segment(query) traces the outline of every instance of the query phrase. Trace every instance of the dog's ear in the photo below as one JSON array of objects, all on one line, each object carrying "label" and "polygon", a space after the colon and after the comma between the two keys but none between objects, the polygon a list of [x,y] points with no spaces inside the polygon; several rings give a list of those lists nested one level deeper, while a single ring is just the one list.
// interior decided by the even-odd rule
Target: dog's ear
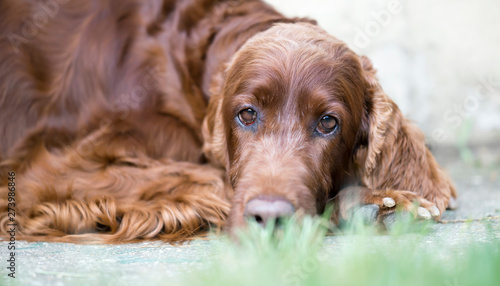
[{"label": "dog's ear", "polygon": [[210,86],[210,100],[207,109],[206,116],[203,122],[202,129],[202,133],[204,141],[203,148],[203,152],[207,158],[213,165],[226,168],[229,166],[226,137],[222,117],[223,97],[223,90],[225,74],[225,69],[223,69],[216,74]]},{"label": "dog's ear", "polygon": [[424,135],[418,128],[405,118],[397,106],[383,90],[376,76],[376,71],[367,57],[361,56],[361,62],[366,83],[365,97],[366,105],[364,126],[368,129],[365,133],[368,139],[367,147],[364,153],[364,162],[361,166],[361,175],[363,184],[372,189],[390,189],[414,191],[425,198],[434,202],[442,213],[446,207],[450,198],[455,196],[455,190],[448,176],[443,172],[426,146]]},{"label": "dog's ear", "polygon": [[384,145],[388,145],[391,138],[386,138],[387,131],[390,129],[388,125],[394,121],[394,117],[398,110],[394,110],[394,108],[398,109],[393,102],[385,93],[380,85],[376,76],[376,71],[373,67],[370,59],[364,56],[360,57],[364,75],[366,81],[365,98],[366,103],[365,108],[365,121],[363,125],[368,129],[363,131],[367,133],[368,141],[368,145],[364,169],[364,174],[371,174],[377,166],[377,162],[380,158]]}]

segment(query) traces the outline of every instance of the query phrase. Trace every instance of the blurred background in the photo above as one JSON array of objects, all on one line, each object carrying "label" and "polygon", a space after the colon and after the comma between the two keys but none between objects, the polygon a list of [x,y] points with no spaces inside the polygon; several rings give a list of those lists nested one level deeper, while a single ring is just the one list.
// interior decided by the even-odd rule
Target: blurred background
[{"label": "blurred background", "polygon": [[458,157],[463,161],[484,166],[500,166],[500,55],[498,51],[500,47],[500,0],[479,0],[475,1],[459,0],[422,0],[418,1],[396,0],[266,0],[286,16],[311,17],[332,35],[344,41],[356,52],[370,57],[377,70],[383,87],[404,113],[424,131],[431,146],[439,151],[438,156]]}]

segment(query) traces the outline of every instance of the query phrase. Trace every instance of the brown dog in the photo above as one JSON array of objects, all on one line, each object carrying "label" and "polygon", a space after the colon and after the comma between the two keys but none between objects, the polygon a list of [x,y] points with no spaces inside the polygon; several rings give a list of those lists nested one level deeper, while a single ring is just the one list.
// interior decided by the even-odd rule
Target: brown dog
[{"label": "brown dog", "polygon": [[355,54],[342,42],[329,35],[309,20],[286,18],[261,1],[59,0],[40,2],[11,0],[0,2],[0,25],[3,34],[0,39],[0,179],[1,233],[9,230],[9,183],[15,181],[15,209],[19,237],[32,240],[117,242],[156,238],[171,241],[187,238],[210,225],[236,227],[244,224],[246,216],[264,222],[300,211],[309,214],[321,213],[329,199],[337,197],[343,217],[354,203],[380,205],[378,216],[383,217],[398,206],[415,212],[413,201],[420,204],[418,211],[421,217],[439,217],[456,191],[426,147],[422,133],[405,118],[379,85],[370,61]]}]

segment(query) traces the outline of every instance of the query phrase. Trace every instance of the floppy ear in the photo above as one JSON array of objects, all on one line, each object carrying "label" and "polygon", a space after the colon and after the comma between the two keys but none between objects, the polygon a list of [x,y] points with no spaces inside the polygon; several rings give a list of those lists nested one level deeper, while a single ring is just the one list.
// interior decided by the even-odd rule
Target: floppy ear
[{"label": "floppy ear", "polygon": [[366,113],[364,126],[368,126],[367,134],[368,140],[364,162],[361,166],[361,176],[363,184],[367,187],[378,190],[391,189],[412,191],[422,196],[436,205],[442,213],[445,209],[451,197],[456,197],[456,192],[449,178],[436,162],[433,156],[426,146],[424,135],[418,128],[405,118],[395,103],[385,94],[376,77],[376,71],[368,58],[362,56],[361,61],[367,86],[365,93],[366,101]]},{"label": "floppy ear", "polygon": [[202,127],[202,135],[204,140],[203,149],[204,154],[213,165],[226,168],[229,166],[226,138],[222,117],[223,90],[225,69],[223,69],[216,74],[211,84],[209,92],[210,94],[210,99],[205,118]]}]

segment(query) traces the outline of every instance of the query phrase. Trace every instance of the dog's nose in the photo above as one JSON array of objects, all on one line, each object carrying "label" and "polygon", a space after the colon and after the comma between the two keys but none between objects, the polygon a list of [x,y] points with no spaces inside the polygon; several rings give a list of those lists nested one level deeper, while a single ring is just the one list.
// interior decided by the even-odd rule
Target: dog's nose
[{"label": "dog's nose", "polygon": [[249,201],[246,206],[244,214],[247,219],[253,219],[262,226],[265,226],[269,221],[274,220],[278,225],[283,218],[289,217],[294,214],[295,208],[291,203],[285,199],[279,198],[256,198]]}]

